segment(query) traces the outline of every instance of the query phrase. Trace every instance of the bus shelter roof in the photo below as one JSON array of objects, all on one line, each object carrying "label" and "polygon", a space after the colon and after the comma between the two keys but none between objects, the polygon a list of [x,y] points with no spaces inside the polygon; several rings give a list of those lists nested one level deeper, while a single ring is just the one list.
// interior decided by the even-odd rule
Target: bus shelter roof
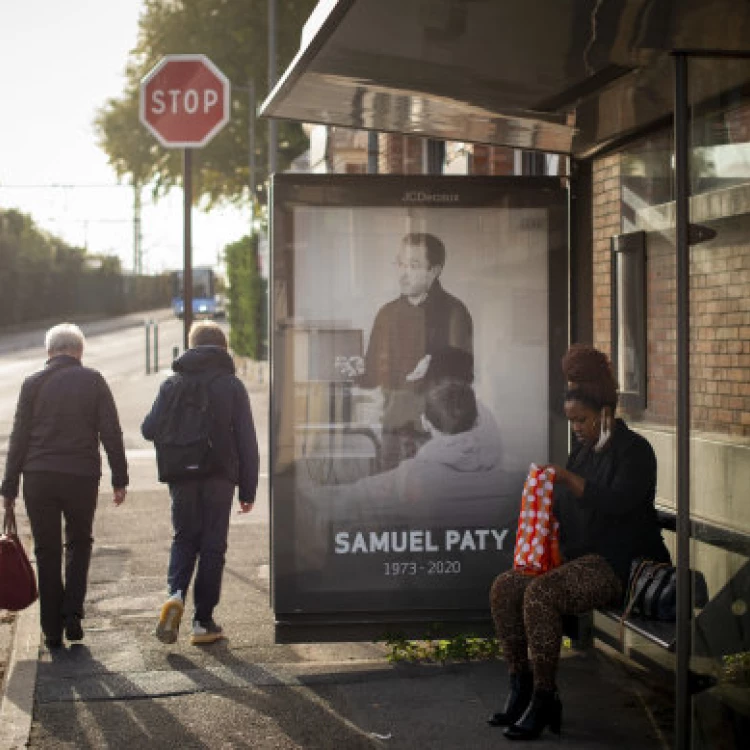
[{"label": "bus shelter roof", "polygon": [[[321,0],[305,26],[298,54],[261,107],[262,116],[362,129],[412,134],[441,139],[492,144],[586,157],[644,128],[670,120],[673,107],[672,51],[678,50],[701,54],[750,53],[750,2],[742,0],[523,0]],[[692,89],[701,98],[716,96],[728,86],[746,86],[750,80],[750,63],[736,59],[721,76],[697,76]]]}]

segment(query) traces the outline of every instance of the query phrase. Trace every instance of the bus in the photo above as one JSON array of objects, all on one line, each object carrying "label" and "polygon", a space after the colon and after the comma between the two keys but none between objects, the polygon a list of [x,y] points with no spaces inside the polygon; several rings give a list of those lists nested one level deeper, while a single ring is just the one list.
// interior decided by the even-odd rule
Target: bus
[{"label": "bus", "polygon": [[[224,318],[226,314],[222,296],[216,292],[216,278],[213,268],[205,266],[192,268],[192,301],[193,319],[202,318]],[[184,271],[175,271],[172,275],[172,308],[175,315],[181,320],[184,316],[183,281]]]}]

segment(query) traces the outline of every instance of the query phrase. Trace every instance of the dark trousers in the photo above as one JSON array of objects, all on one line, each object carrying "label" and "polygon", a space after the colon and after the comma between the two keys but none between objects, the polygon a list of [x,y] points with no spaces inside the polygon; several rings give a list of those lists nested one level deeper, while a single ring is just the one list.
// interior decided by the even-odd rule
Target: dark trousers
[{"label": "dark trousers", "polygon": [[[23,476],[23,494],[34,540],[34,546],[37,563],[41,627],[46,637],[60,638],[64,618],[69,615],[83,616],[93,538],[92,530],[98,495],[99,478],[79,476],[55,472],[28,472]],[[63,518],[65,547],[64,580],[62,571]]]},{"label": "dark trousers", "polygon": [[496,631],[511,673],[520,673],[532,668],[535,688],[545,690],[554,690],[563,632],[562,616],[566,614],[582,614],[596,608],[621,601],[623,593],[622,583],[604,558],[598,555],[590,554],[566,563],[542,575],[532,576],[513,570],[507,571],[496,578],[490,592],[491,609]]},{"label": "dark trousers", "polygon": [[171,484],[173,537],[168,572],[168,587],[170,596],[180,591],[185,599],[197,563],[193,595],[195,607],[194,619],[205,623],[212,618],[214,608],[219,602],[234,488],[234,483],[219,477],[203,479]]}]

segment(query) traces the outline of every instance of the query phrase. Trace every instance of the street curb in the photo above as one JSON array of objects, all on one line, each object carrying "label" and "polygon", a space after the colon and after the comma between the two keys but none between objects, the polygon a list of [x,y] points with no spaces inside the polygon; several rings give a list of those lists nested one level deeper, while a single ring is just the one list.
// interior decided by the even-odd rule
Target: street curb
[{"label": "street curb", "polygon": [[40,638],[41,634],[39,619],[39,604],[37,600],[33,605],[17,614],[10,657],[2,687],[2,695],[0,703],[0,750],[15,750],[26,747],[32,723]]}]

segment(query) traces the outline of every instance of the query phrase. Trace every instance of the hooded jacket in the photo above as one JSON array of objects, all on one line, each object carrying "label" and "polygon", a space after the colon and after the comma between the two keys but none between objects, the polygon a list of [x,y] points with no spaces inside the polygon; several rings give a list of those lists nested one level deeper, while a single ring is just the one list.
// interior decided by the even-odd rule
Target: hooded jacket
[{"label": "hooded jacket", "polygon": [[[213,420],[212,437],[221,466],[220,475],[239,487],[239,501],[247,503],[254,502],[258,482],[259,460],[257,439],[248,394],[242,382],[236,377],[234,364],[231,357],[225,349],[215,346],[199,346],[188,350],[171,364],[174,372],[182,376],[210,379],[209,390],[214,416]],[[154,440],[163,411],[169,402],[168,394],[177,379],[173,376],[164,381],[151,410],[142,423],[141,432],[146,440]],[[199,478],[186,481],[201,481]]]},{"label": "hooded jacket", "polygon": [[327,512],[334,508],[338,517],[354,518],[358,520],[384,518],[396,520],[402,517],[413,522],[418,518],[438,522],[513,525],[517,518],[523,479],[502,468],[501,434],[494,416],[481,404],[477,424],[470,430],[452,435],[436,432],[430,440],[420,448],[415,457],[404,460],[396,469],[367,477],[351,484],[317,488],[312,494],[312,504]]}]

